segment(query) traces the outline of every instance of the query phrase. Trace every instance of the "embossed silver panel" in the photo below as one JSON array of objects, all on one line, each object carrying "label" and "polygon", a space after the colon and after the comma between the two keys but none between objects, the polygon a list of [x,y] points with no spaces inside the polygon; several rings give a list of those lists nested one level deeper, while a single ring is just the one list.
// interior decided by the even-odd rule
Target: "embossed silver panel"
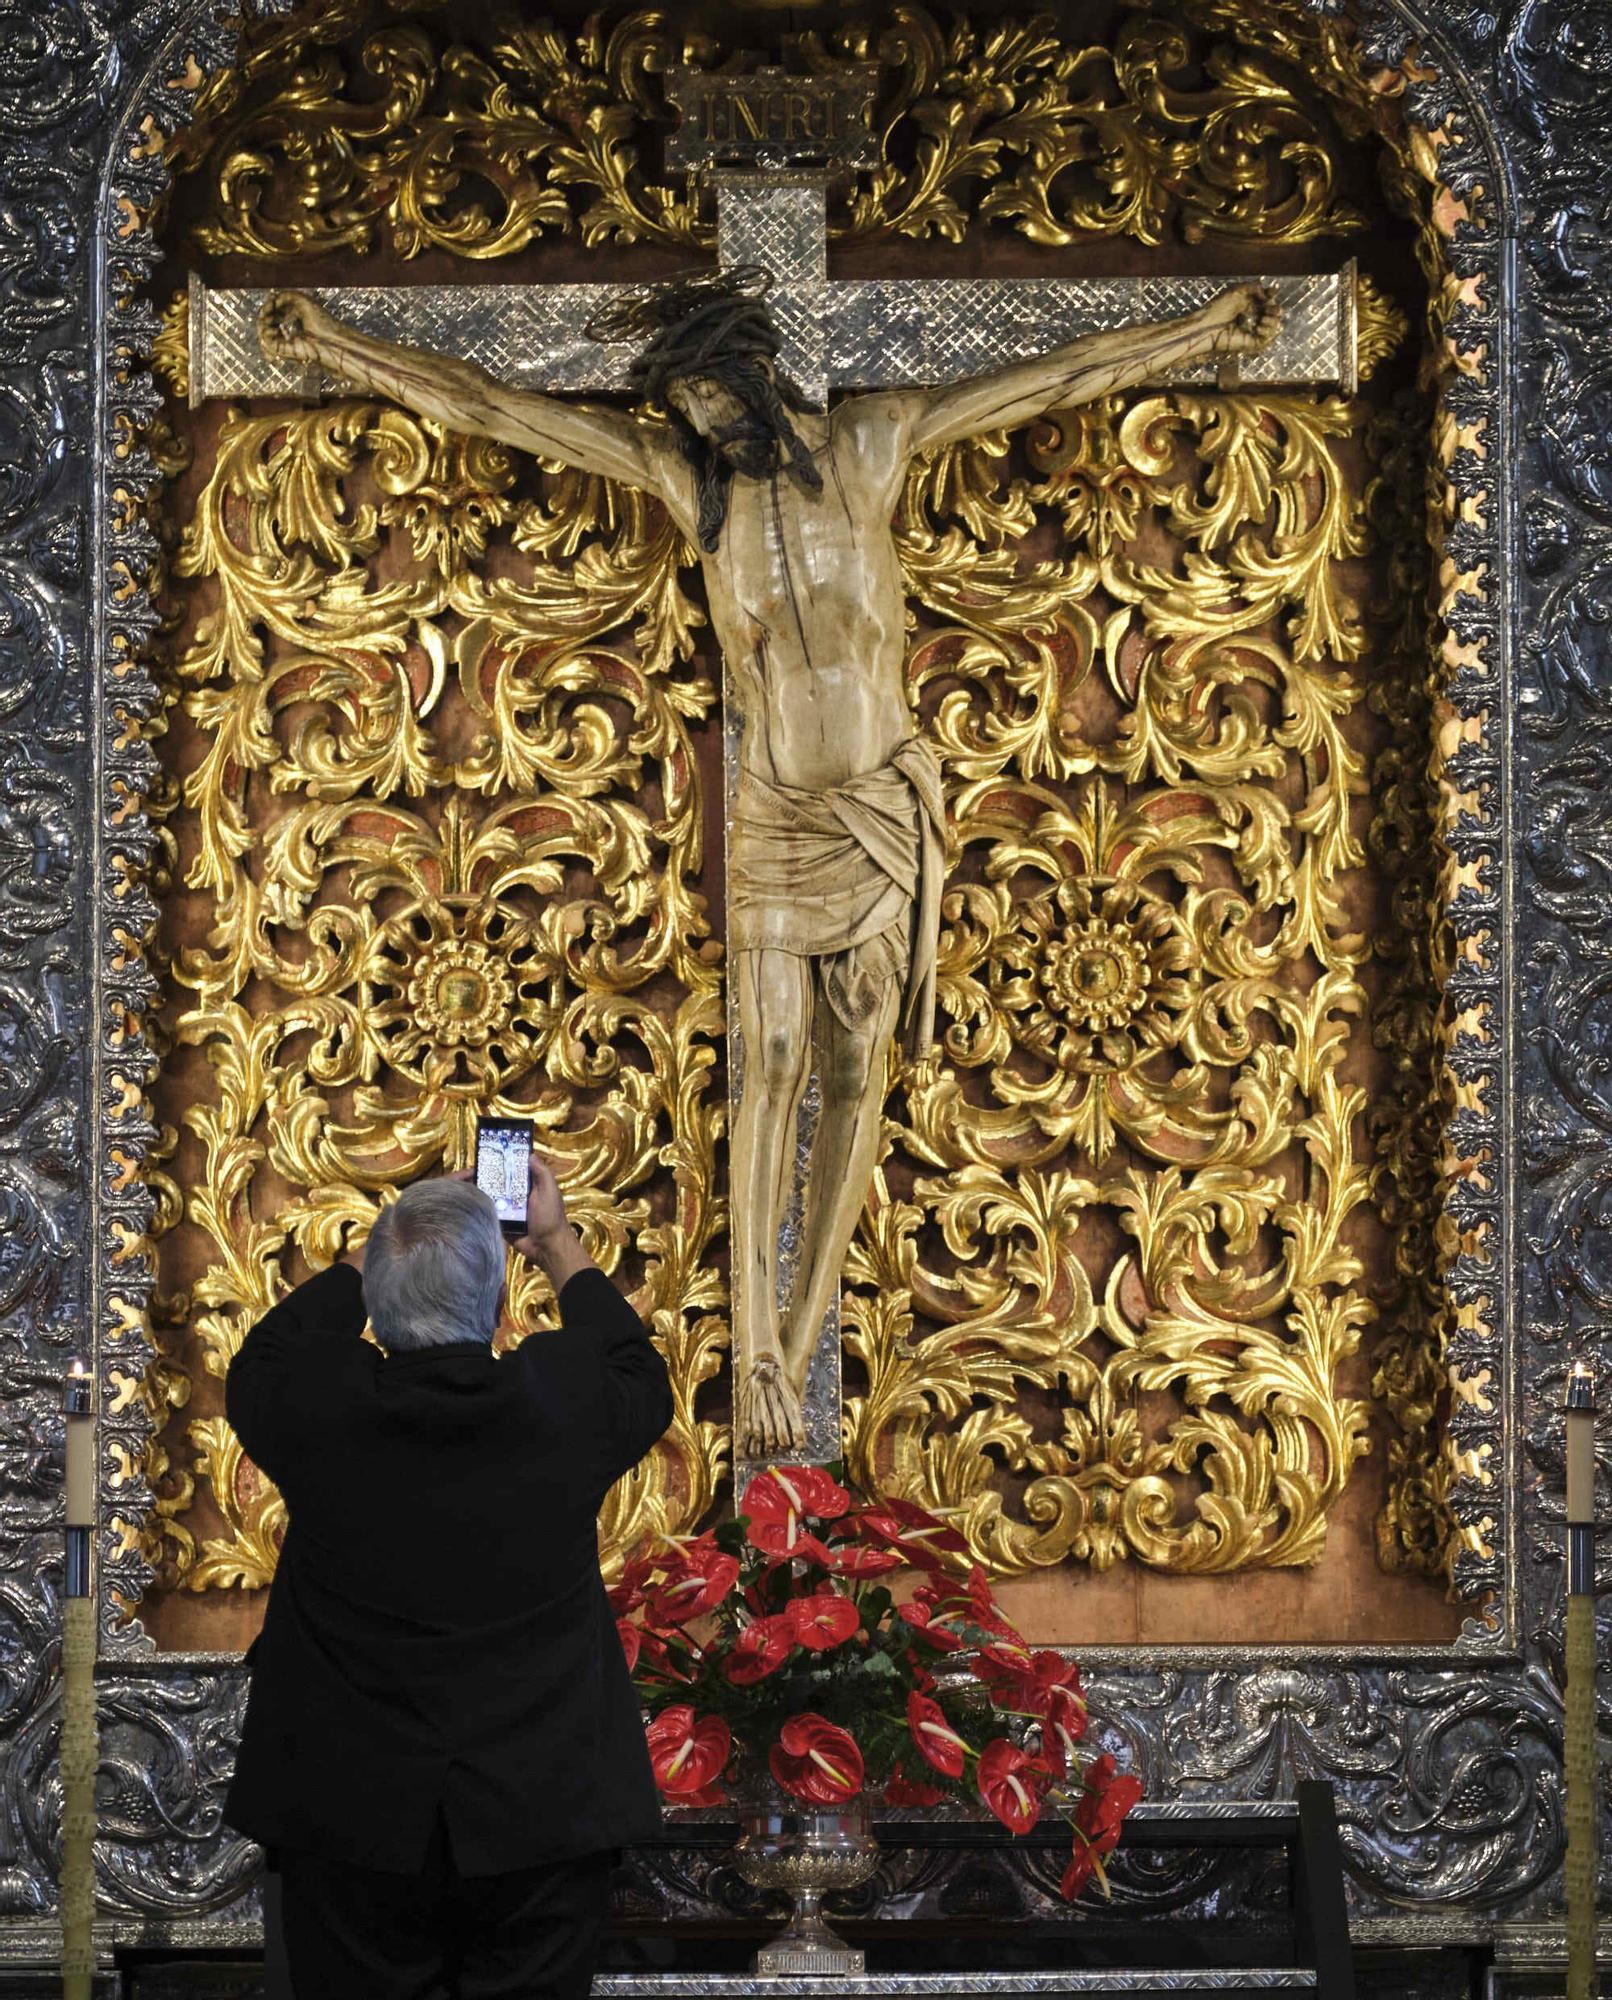
[{"label": "embossed silver panel", "polygon": [[805,397],[823,403],[832,378],[831,346],[838,292],[827,287],[827,244],[825,196],[820,178],[806,175],[767,176],[728,174],[717,180],[719,263],[724,269],[759,263],[773,275],[767,303],[781,338],[779,366]]},{"label": "embossed silver panel", "polygon": [[[827,287],[833,304],[830,379],[837,386],[933,386],[1037,355],[1080,336],[1197,311],[1236,279],[1180,277],[1063,281],[1043,280],[865,281]],[[1265,385],[1339,384],[1350,394],[1356,384],[1352,310],[1354,264],[1336,274],[1265,279],[1282,304],[1282,324],[1268,347],[1238,363],[1242,382]],[[1171,371],[1171,382],[1214,382],[1214,366]]]},{"label": "embossed silver panel", "polygon": [[1296,1968],[1200,1968],[1189,1971],[1139,1971],[1115,1970],[1020,1973],[851,1974],[831,1977],[653,1973],[600,1975],[592,1984],[594,2000],[774,2000],[788,2000],[788,1996],[844,1996],[844,2000],[864,2000],[864,1996],[904,1996],[904,2000],[942,2000],[974,1994],[1064,1994],[1125,1995],[1239,1993],[1315,1991],[1316,1973]]}]

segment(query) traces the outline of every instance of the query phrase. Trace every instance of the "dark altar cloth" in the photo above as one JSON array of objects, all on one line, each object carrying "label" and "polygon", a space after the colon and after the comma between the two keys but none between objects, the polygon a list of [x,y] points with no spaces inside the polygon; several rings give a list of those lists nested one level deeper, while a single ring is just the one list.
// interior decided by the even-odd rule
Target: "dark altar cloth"
[{"label": "dark altar cloth", "polygon": [[261,1634],[252,1651],[252,1684],[226,1821],[271,1849],[319,1850],[375,1870],[417,1874],[440,1807],[459,1874],[474,1878],[626,1845],[658,1835],[661,1823],[640,1714],[597,1564],[596,1515],[610,1485],[649,1450],[673,1416],[666,1368],[638,1317],[602,1273],[580,1272],[563,1287],[560,1331],[533,1335],[505,1358],[468,1345],[387,1356],[359,1338],[366,1318],[358,1272],[341,1264],[301,1285],[249,1333],[226,1378],[226,1411],[251,1459],[281,1488],[291,1517]]}]

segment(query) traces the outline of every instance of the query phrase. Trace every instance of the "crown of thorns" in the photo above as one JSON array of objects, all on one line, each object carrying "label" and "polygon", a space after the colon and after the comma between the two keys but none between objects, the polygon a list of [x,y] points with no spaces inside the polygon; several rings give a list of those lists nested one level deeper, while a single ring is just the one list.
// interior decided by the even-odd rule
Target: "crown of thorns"
[{"label": "crown of thorns", "polygon": [[[632,388],[658,401],[672,382],[703,374],[726,376],[737,366],[775,361],[782,340],[763,300],[773,281],[765,267],[749,264],[718,273],[695,274],[626,294],[598,311],[585,323],[585,333],[597,342],[615,344],[638,338],[646,343],[630,365],[627,377]],[[790,387],[780,384],[787,402],[797,401]]]},{"label": "crown of thorns", "polygon": [[761,300],[771,288],[772,274],[762,265],[750,264],[713,272],[697,272],[624,292],[584,322],[585,336],[602,344],[621,344],[630,340],[647,339],[675,327],[706,307]]}]

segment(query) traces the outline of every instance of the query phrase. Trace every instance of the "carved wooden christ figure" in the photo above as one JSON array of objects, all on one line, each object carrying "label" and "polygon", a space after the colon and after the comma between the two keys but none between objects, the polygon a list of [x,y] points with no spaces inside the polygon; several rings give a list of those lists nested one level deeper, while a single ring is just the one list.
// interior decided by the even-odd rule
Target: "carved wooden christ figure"
[{"label": "carved wooden christ figure", "polygon": [[[944,810],[936,754],[914,727],[905,681],[905,596],[891,520],[913,455],[1265,344],[1277,326],[1276,302],[1257,284],[1229,288],[1199,312],[1079,338],[1047,354],[938,389],[851,394],[823,414],[802,405],[774,367],[778,338],[744,274],[661,287],[614,310],[598,336],[648,335],[633,376],[650,407],[631,412],[507,387],[473,364],[362,334],[295,293],[270,298],[259,329],[266,355],[305,363],[463,433],[480,435],[655,493],[700,553],[710,613],[744,723],[729,853],[729,960],[746,1066],[730,1151],[736,1351],[736,1454],[758,1460],[801,1450],[806,1376],[876,1162],[887,1048],[896,1033],[913,1059],[930,1047]],[[807,1174],[793,1296],[779,1308],[779,1236],[795,1182],[797,1113],[815,1064],[822,1097]]]}]

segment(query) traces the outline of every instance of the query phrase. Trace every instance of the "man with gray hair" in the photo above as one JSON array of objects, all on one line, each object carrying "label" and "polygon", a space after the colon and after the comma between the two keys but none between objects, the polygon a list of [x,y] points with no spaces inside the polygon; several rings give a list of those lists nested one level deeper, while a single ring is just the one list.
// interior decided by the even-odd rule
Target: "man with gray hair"
[{"label": "man with gray hair", "polygon": [[[402,1996],[585,1995],[617,1850],[659,1831],[659,1815],[640,1714],[597,1564],[596,1517],[608,1489],[650,1449],[674,1415],[666,1368],[637,1315],[589,1258],[568,1221],[552,1172],[534,1156],[526,1229],[514,1249],[549,1275],[562,1323],[498,1358],[491,1347],[505,1297],[505,1247],[492,1202],[462,1176],[411,1186],[378,1216],[364,1249],[302,1284],[250,1331],[226,1378],[226,1412],[250,1458],[282,1491],[290,1521],[252,1663],[251,1689],[226,1821],[266,1846],[280,1885],[285,1959],[296,2000],[402,2000]],[[360,1338],[368,1318],[379,1347]]]}]

